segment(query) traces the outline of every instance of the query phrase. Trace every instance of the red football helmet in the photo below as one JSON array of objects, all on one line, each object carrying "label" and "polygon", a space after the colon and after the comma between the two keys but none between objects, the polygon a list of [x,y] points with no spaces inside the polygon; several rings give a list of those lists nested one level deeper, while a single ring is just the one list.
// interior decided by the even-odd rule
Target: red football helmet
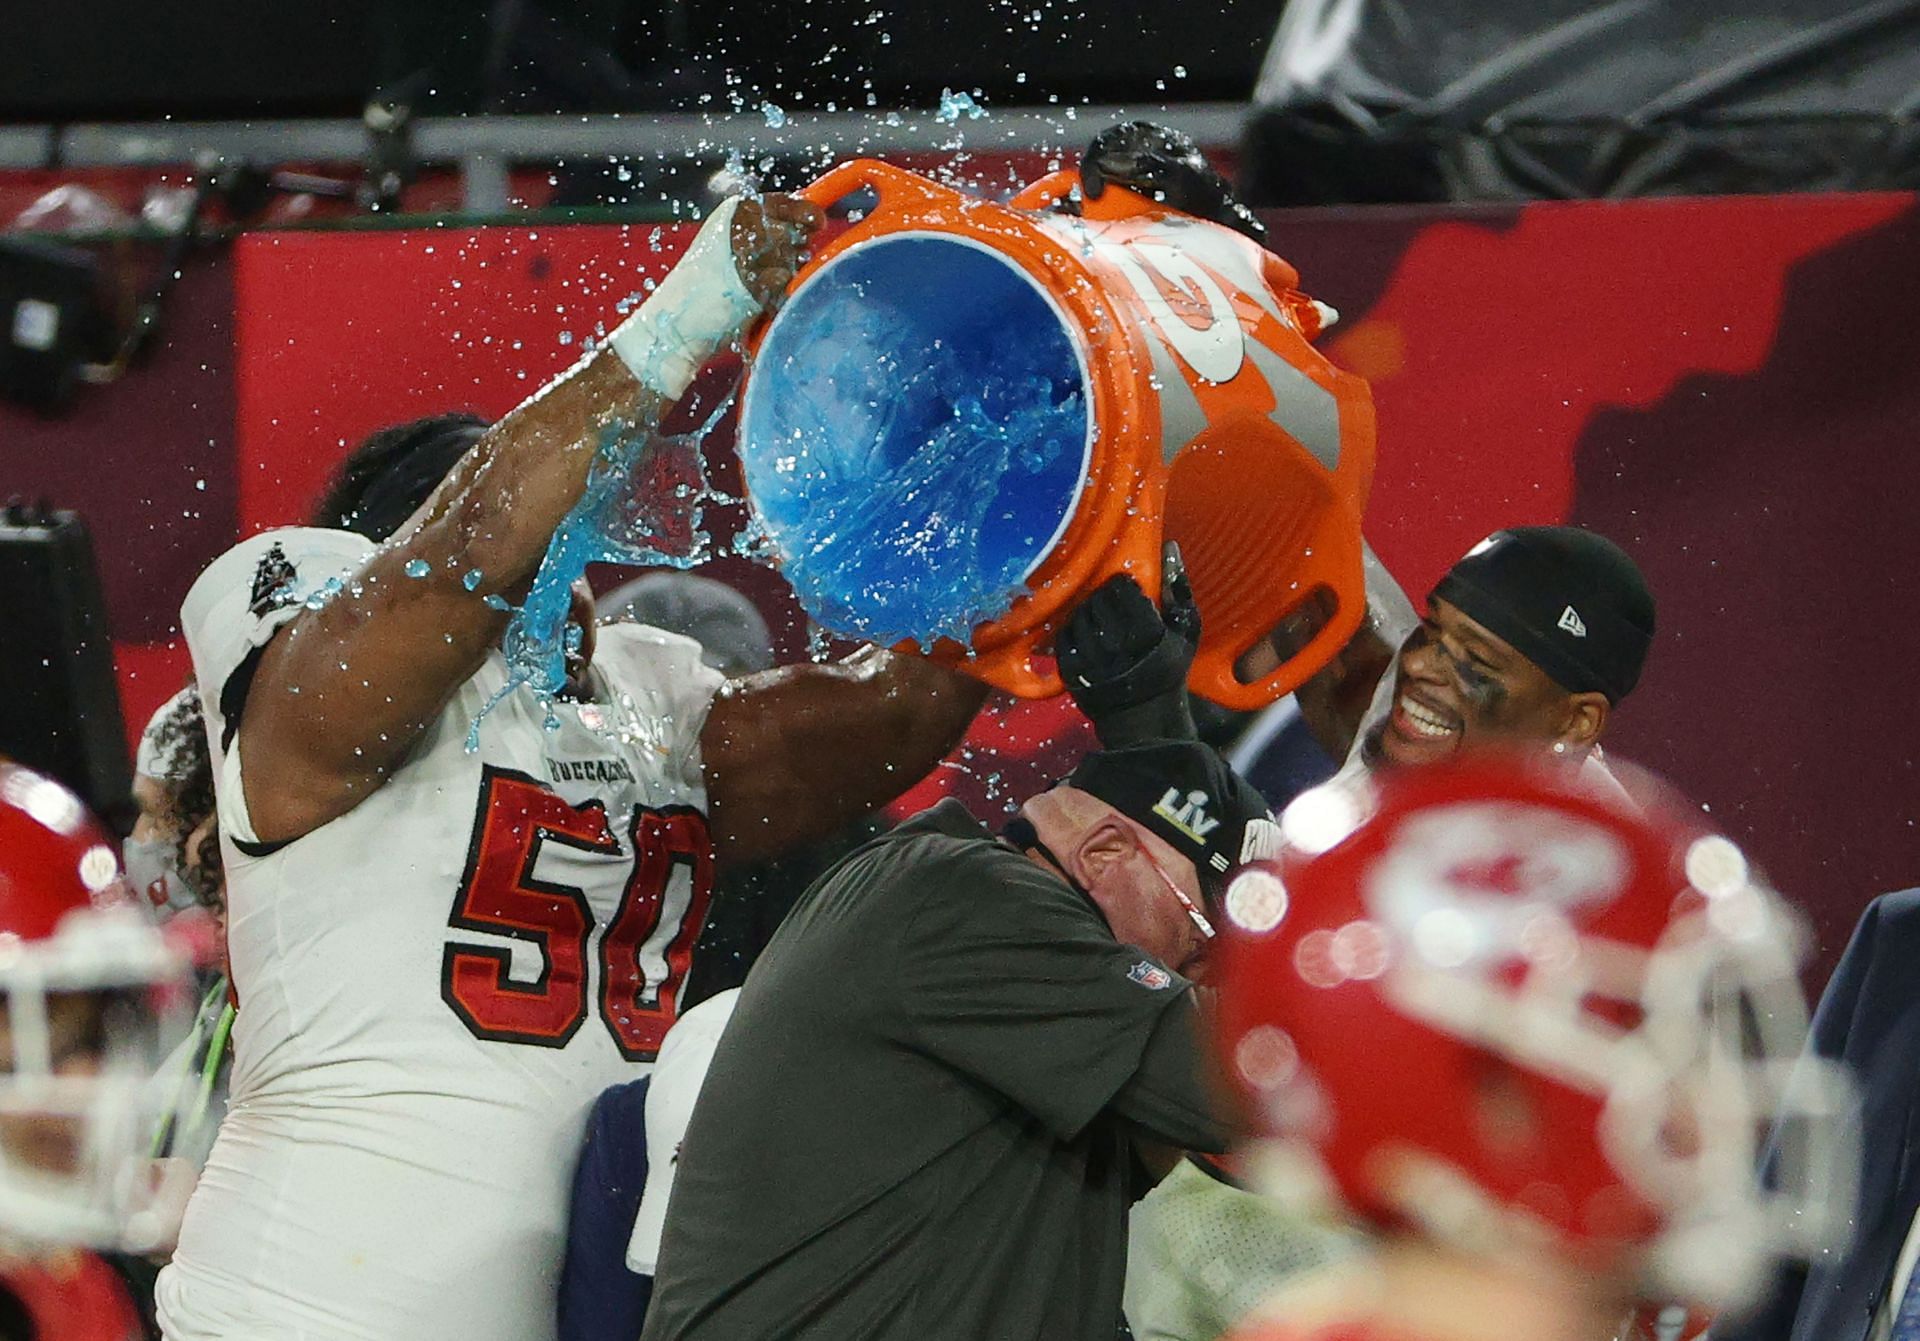
[{"label": "red football helmet", "polygon": [[16,1242],[145,1248],[167,1231],[161,1222],[179,1194],[169,1181],[185,1172],[156,1170],[149,1153],[166,1087],[155,1082],[164,1021],[183,1024],[191,984],[188,957],[141,913],[125,888],[115,845],[72,793],[58,783],[18,765],[0,762],[0,1234]]},{"label": "red football helmet", "polygon": [[[1282,815],[1283,855],[1240,872],[1227,889],[1220,1018],[1224,1058],[1270,1144],[1255,1164],[1312,1177],[1367,1221],[1498,1254],[1545,1250],[1663,1297],[1723,1306],[1747,1294],[1774,1252],[1815,1249],[1839,1238],[1854,1202],[1849,1090],[1837,1070],[1799,1056],[1805,1025],[1792,916],[1754,877],[1740,851],[1663,793],[1644,811],[1621,795],[1600,795],[1517,759],[1481,757],[1323,787],[1301,797]],[[1780,1190],[1763,1194],[1754,1174],[1769,1132],[1775,1132]]]}]

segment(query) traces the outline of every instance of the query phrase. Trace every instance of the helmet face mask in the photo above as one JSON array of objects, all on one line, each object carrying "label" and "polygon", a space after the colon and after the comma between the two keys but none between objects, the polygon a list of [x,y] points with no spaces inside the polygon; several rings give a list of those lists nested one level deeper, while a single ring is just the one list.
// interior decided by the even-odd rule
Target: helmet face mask
[{"label": "helmet face mask", "polygon": [[162,1047],[186,1036],[192,990],[190,956],[140,912],[126,887],[113,842],[66,787],[17,765],[0,762],[0,1241],[13,1253],[76,1245],[146,1252],[168,1239],[193,1176],[191,1160],[152,1157],[162,1118],[183,1108],[191,1093],[183,1075],[162,1074]]},{"label": "helmet face mask", "polygon": [[[1681,921],[1672,937],[1685,943],[1657,951],[1648,964],[1646,1041],[1660,1059],[1663,1089],[1653,1096],[1620,1086],[1611,1099],[1602,1133],[1614,1160],[1648,1194],[1662,1199],[1667,1227],[1650,1246],[1644,1268],[1654,1292],[1720,1308],[1742,1303],[1762,1285],[1766,1267],[1780,1255],[1808,1257],[1847,1238],[1859,1174],[1853,1086],[1843,1069],[1800,1052],[1808,1022],[1789,937],[1745,929],[1742,933],[1729,940],[1705,934],[1696,921]],[[1755,1178],[1764,1161],[1771,1171],[1770,1187]]]},{"label": "helmet face mask", "polygon": [[0,1117],[0,1234],[20,1247],[71,1244],[141,1253],[164,1242],[192,1176],[188,1160],[155,1161],[153,1140],[169,1110],[184,1102],[187,1090],[161,1071],[164,1039],[183,1037],[189,980],[185,961],[136,912],[118,910],[71,912],[54,937],[0,954]]},{"label": "helmet face mask", "polygon": [[[1797,934],[1786,909],[1750,877],[1736,849],[1666,802],[1643,814],[1502,758],[1420,769],[1305,797],[1281,820],[1290,850],[1251,876],[1282,892],[1228,898],[1224,1052],[1268,1134],[1312,1149],[1349,1208],[1378,1223],[1495,1256],[1549,1252],[1639,1291],[1716,1305],[1741,1300],[1775,1253],[1826,1241],[1851,1207],[1846,1087],[1832,1071],[1798,1059],[1806,1012],[1794,971]],[[1763,1196],[1754,1176],[1770,1129],[1784,1115],[1806,1140],[1780,1150],[1778,1191]]]}]

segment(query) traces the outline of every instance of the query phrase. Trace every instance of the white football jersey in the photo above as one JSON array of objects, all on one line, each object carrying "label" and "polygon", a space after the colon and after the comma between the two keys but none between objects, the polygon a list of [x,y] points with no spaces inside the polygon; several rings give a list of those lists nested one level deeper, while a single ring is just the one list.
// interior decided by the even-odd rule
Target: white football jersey
[{"label": "white football jersey", "polygon": [[1184,1159],[1130,1212],[1124,1314],[1135,1341],[1215,1341],[1255,1310],[1281,1283],[1346,1257],[1361,1243],[1356,1234],[1271,1198],[1232,1185]]},{"label": "white football jersey", "polygon": [[215,756],[230,913],[230,956],[238,1001],[231,1106],[187,1213],[176,1255],[158,1284],[159,1316],[169,1339],[378,1338],[382,1341],[535,1341],[552,1335],[569,1186],[590,1104],[606,1087],[644,1075],[672,1021],[711,888],[712,862],[698,739],[719,680],[692,641],[633,624],[601,628],[593,668],[596,702],[547,706],[520,687],[480,714],[507,682],[505,659],[492,653],[384,785],[354,810],[279,848],[255,843],[241,788],[243,762],[231,734],[254,651],[332,581],[351,582],[373,546],[348,533],[297,528],[253,537],[221,557],[197,580],[182,611]]},{"label": "white football jersey", "polygon": [[697,1100],[718,1045],[736,1007],[742,989],[736,988],[715,994],[686,1013],[674,1025],[663,1044],[643,1102],[647,1153],[647,1175],[625,1258],[629,1271],[646,1276],[656,1275],[659,1250],[679,1154]]}]

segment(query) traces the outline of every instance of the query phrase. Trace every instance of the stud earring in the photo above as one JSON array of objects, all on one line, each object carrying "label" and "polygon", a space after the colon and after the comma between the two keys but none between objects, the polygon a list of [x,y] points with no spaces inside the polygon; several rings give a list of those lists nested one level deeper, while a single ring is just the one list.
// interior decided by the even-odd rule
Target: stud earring
[{"label": "stud earring", "polygon": [[1567,747],[1564,741],[1555,741],[1552,747],[1553,752],[1558,755],[1565,755]]}]

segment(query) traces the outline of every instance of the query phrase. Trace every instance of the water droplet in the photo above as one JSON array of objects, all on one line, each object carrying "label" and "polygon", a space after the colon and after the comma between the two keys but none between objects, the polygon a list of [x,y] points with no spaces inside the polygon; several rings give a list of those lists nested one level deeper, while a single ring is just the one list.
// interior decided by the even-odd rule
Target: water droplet
[{"label": "water droplet", "polygon": [[337,578],[330,578],[304,601],[304,607],[309,610],[320,610],[343,590],[343,582]]},{"label": "water droplet", "polygon": [[963,114],[970,120],[985,117],[986,111],[976,103],[972,96],[964,92],[957,93],[948,88],[943,88],[936,120],[943,124],[955,125]]}]

